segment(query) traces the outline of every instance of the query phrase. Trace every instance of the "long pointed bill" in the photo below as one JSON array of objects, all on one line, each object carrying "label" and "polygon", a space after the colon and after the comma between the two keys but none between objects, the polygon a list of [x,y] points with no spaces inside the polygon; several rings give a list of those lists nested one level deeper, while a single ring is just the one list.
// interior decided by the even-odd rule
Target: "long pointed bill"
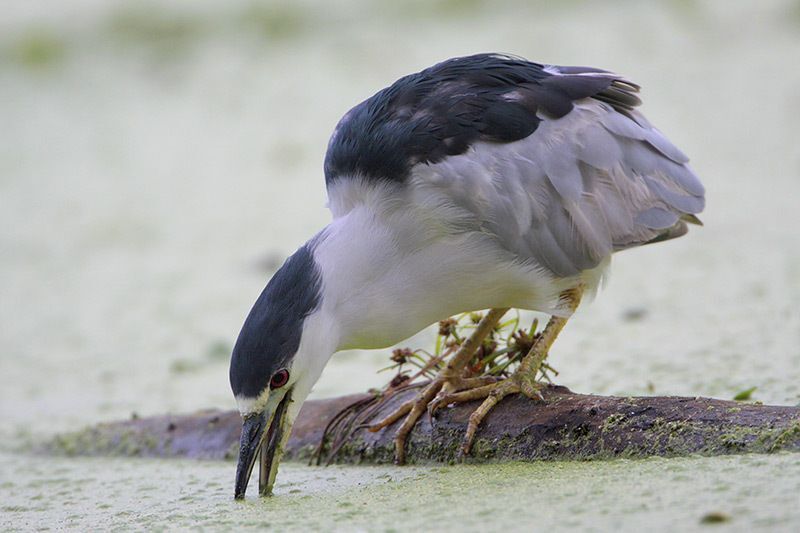
[{"label": "long pointed bill", "polygon": [[287,425],[287,407],[290,402],[291,393],[287,392],[283,398],[274,409],[267,408],[263,413],[246,417],[243,422],[235,485],[234,499],[243,499],[254,467],[256,457],[260,455],[259,482],[259,493],[263,496],[270,495],[275,479],[278,467],[283,451],[283,445],[290,429]]}]

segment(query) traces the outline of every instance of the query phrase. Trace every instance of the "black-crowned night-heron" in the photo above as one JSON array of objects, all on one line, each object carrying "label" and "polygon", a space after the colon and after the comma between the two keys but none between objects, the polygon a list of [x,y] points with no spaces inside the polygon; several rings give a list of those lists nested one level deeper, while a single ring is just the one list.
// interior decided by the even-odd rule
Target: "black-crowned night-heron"
[{"label": "black-crowned night-heron", "polygon": [[[297,413],[331,356],[340,349],[389,347],[441,319],[466,311],[490,309],[473,334],[419,397],[373,427],[378,429],[406,416],[395,437],[397,462],[403,463],[405,438],[425,409],[467,400],[485,399],[470,419],[464,446],[466,454],[481,419],[506,395],[520,392],[534,399],[539,396],[535,375],[554,339],[579,304],[582,294],[594,292],[615,251],[681,236],[704,207],[704,188],[687,164],[688,159],[637,111],[639,86],[615,74],[594,68],[549,66],[494,53],[452,59],[403,78],[350,110],[336,126],[327,150],[324,172],[333,221],[292,255],[268,283],[247,318],[234,349],[230,369],[231,386],[244,420],[235,489],[236,498],[243,498],[256,458],[260,454],[260,494],[270,494],[284,446]],[[540,337],[512,377],[499,382],[463,378],[463,366],[508,308],[535,310],[553,315]]]}]

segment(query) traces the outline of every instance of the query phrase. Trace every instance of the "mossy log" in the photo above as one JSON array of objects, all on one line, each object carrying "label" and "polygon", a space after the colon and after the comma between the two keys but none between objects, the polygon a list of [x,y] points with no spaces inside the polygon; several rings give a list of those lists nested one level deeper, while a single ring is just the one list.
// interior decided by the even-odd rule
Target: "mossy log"
[{"label": "mossy log", "polygon": [[[517,395],[506,398],[491,412],[478,431],[469,461],[561,459],[566,460],[604,459],[617,457],[640,458],[652,456],[714,455],[740,453],[769,453],[779,451],[800,451],[800,407],[762,405],[703,398],[669,397],[613,397],[577,394],[563,387],[551,386],[544,391],[544,402],[535,402]],[[232,458],[236,455],[241,423],[238,413],[231,411],[203,411],[186,415],[168,415],[101,424],[76,433],[59,435],[46,446],[49,452],[79,455],[113,455],[215,459]],[[468,403],[440,409],[435,418],[423,417],[415,428],[408,443],[408,461],[414,463],[456,461],[469,415],[478,404]],[[287,459],[308,460],[318,446],[327,425],[343,408],[369,396],[353,395],[331,399],[307,401],[302,408],[288,444]],[[375,433],[363,428],[356,430],[334,459],[338,462],[379,463],[392,461],[395,425]],[[370,419],[377,420],[417,393],[409,389],[389,399]]]}]

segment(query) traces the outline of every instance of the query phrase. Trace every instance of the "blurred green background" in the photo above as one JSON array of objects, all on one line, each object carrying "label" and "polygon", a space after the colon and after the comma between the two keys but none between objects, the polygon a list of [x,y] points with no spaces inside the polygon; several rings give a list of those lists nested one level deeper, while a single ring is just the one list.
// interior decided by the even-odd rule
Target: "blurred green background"
[{"label": "blurred green background", "polygon": [[[328,222],[322,166],[328,136],[343,112],[399,77],[450,57],[485,51],[511,52],[544,63],[597,66],[620,73],[643,86],[644,114],[688,154],[708,189],[705,225],[679,240],[615,256],[610,281],[594,303],[583,308],[553,350],[552,364],[562,373],[557,380],[577,391],[610,394],[686,394],[728,398],[753,386],[755,400],[792,405],[800,403],[800,143],[800,4],[796,1],[515,1],[448,0],[255,2],[251,0],[181,2],[73,0],[67,2],[3,1],[0,22],[0,448],[11,448],[46,434],[106,419],[209,407],[235,408],[227,383],[228,355],[245,315],[271,273],[287,255]],[[386,364],[385,355],[353,351],[336,356],[313,393],[318,397],[365,390],[390,378],[374,372]],[[423,346],[431,337],[425,332],[411,343]]]}]

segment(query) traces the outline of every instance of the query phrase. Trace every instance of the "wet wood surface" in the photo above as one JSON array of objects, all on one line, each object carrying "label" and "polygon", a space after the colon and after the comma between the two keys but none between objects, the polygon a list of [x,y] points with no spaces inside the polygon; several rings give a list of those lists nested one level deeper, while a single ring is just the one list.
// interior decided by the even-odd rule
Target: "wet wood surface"
[{"label": "wet wood surface", "polygon": [[[703,398],[669,397],[614,397],[576,394],[563,387],[551,386],[544,391],[544,402],[535,402],[517,395],[506,398],[491,412],[478,431],[472,453],[466,460],[472,462],[505,460],[638,458],[652,456],[714,455],[738,453],[768,453],[787,450],[800,452],[800,407],[760,405]],[[46,452],[76,455],[101,455],[222,459],[236,457],[241,421],[236,411],[205,410],[190,414],[167,415],[100,424],[77,432],[56,436],[46,447]],[[409,438],[408,459],[409,463],[450,462],[457,460],[468,417],[478,403],[468,403],[441,409],[434,418],[423,416]],[[308,460],[319,444],[326,426],[338,412],[369,395],[351,395],[332,399],[307,401],[300,412],[287,447],[287,459]],[[368,463],[391,462],[393,454],[392,436],[399,423],[375,433],[357,429],[335,457],[335,462]],[[378,420],[418,391],[408,390],[392,397],[371,416],[370,420]]]}]

